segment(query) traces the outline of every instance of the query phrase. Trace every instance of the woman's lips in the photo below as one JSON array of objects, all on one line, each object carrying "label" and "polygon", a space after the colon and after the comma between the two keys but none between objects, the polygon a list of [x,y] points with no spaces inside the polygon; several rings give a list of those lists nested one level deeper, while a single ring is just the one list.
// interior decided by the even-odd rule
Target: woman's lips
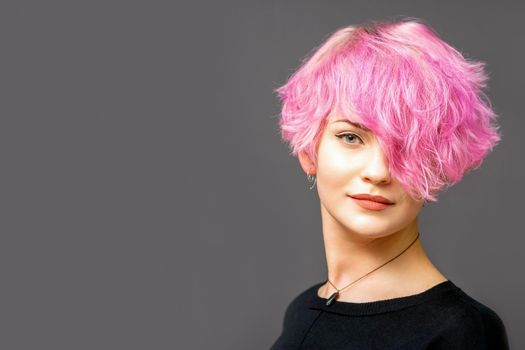
[{"label": "woman's lips", "polygon": [[383,210],[392,205],[393,204],[388,204],[380,203],[375,201],[363,199],[358,199],[351,197],[349,197],[353,200],[360,206],[366,209],[371,210],[378,211]]}]

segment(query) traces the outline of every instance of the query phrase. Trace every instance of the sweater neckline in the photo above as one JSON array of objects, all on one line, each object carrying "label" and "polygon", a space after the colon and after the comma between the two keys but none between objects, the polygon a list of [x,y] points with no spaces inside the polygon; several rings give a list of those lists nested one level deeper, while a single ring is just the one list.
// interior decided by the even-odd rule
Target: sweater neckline
[{"label": "sweater neckline", "polygon": [[323,298],[318,295],[318,289],[328,281],[325,281],[316,284],[310,289],[309,308],[319,310],[346,315],[366,315],[384,313],[399,310],[439,298],[453,291],[462,291],[449,278],[422,292],[413,295],[360,303],[352,302],[334,301],[330,306],[326,306],[327,298]]}]

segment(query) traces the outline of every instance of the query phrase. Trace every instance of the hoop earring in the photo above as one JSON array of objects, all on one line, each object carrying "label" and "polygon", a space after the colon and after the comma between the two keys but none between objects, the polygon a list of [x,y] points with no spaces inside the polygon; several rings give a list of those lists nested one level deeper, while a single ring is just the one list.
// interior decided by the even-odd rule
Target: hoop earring
[{"label": "hoop earring", "polygon": [[309,174],[309,172],[307,172],[307,179],[309,183],[312,183],[312,186],[308,188],[310,189],[310,190],[314,188],[316,184],[316,176],[314,175]]}]

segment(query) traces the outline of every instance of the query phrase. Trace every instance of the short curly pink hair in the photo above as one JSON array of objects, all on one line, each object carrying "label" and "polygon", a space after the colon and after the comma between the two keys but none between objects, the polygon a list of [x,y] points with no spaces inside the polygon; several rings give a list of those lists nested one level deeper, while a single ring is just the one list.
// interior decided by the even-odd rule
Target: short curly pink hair
[{"label": "short curly pink hair", "polygon": [[439,38],[433,30],[419,19],[407,18],[396,21],[376,21],[360,26],[350,26],[337,30],[305,60],[300,68],[290,76],[286,84],[275,90],[281,99],[282,107],[279,123],[282,139],[288,143],[294,156],[304,150],[316,165],[318,143],[329,116],[336,114],[371,130],[377,138],[387,158],[390,172],[413,198],[420,200],[437,201],[436,194],[441,190],[459,181],[467,172],[480,166],[484,158],[501,139],[497,127],[493,123],[496,117],[489,100],[482,89],[486,87],[487,76],[484,63],[465,59],[462,54]]}]

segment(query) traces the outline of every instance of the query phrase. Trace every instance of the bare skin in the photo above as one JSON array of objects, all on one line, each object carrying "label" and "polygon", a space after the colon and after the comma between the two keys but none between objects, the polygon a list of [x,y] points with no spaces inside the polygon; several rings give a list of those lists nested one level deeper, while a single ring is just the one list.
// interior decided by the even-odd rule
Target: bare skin
[{"label": "bare skin", "polygon": [[[299,152],[299,160],[304,172],[317,175],[316,184],[320,200],[323,236],[329,279],[339,290],[355,281],[400,253],[414,241],[419,230],[417,217],[424,202],[412,199],[395,179],[391,177],[384,155],[373,133],[343,122],[334,122],[336,118],[327,124],[319,143],[316,164],[303,152]],[[448,279],[432,264],[419,239],[406,251],[389,263],[362,279],[341,291],[337,301],[361,303],[413,295],[422,292]],[[380,211],[373,211],[359,207],[349,195],[363,193],[384,196],[395,203],[388,208]],[[327,298],[337,290],[327,283],[318,289],[318,297]]]},{"label": "bare skin", "polygon": [[[398,257],[359,281],[343,290],[337,300],[344,302],[368,302],[412,295],[420,293],[448,279],[432,264],[425,251],[419,238],[411,247]],[[417,219],[405,231],[390,235],[384,239],[378,239],[367,242],[351,242],[343,235],[336,235],[334,231],[326,230],[323,236],[329,276],[330,280],[337,288],[341,289],[392,258],[403,251],[417,236]],[[318,291],[318,296],[327,299],[336,290],[327,282]]]}]

